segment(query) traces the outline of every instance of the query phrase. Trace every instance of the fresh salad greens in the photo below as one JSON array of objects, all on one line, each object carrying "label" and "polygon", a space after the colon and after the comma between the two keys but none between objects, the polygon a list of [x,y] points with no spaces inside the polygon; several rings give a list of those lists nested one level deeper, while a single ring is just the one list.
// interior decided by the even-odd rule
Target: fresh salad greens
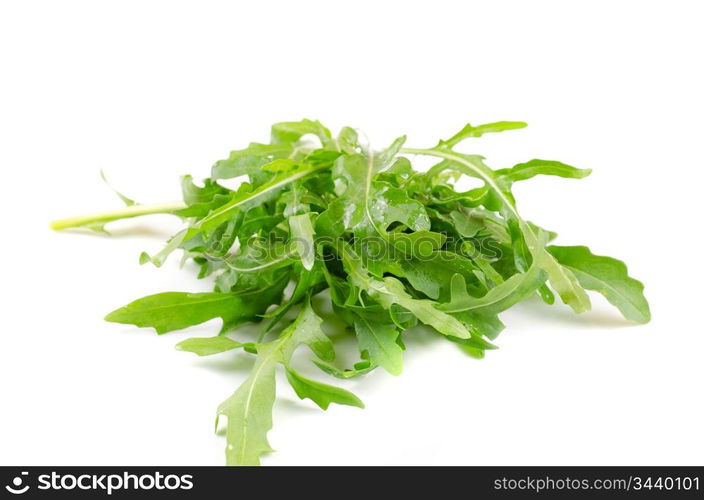
[{"label": "fresh salad greens", "polygon": [[[203,357],[240,348],[257,359],[250,375],[218,408],[217,415],[227,417],[226,463],[233,465],[258,465],[261,455],[271,451],[266,435],[272,426],[277,369],[282,369],[296,394],[326,409],[332,403],[363,407],[359,398],[344,389],[303,376],[294,366],[293,353],[303,345],[312,351],[314,364],[327,374],[342,379],[360,376],[379,367],[396,376],[402,372],[403,332],[421,323],[480,358],[504,328],[498,314],[534,294],[553,305],[556,296],[578,314],[592,307],[586,290],[598,291],[628,319],[643,324],[651,319],[642,283],[630,277],[622,261],[592,254],[588,247],[551,245],[556,235],[521,217],[511,190],[513,184],[542,174],[579,179],[591,173],[559,162],[535,159],[509,168],[491,169],[482,157],[455,151],[458,143],[485,134],[526,127],[523,122],[500,122],[477,126],[467,125],[456,134],[427,149],[404,147],[405,137],[400,137],[382,151],[374,151],[362,142],[354,129],[345,127],[335,136],[318,121],[306,120],[273,124],[270,143],[253,143],[213,165],[210,178],[197,185],[189,175],[182,178],[183,203],[142,205],[120,195],[127,206],[120,210],[53,222],[54,230],[81,227],[102,232],[110,221],[155,213],[168,213],[182,218],[186,227],[170,239],[163,250],[155,255],[142,254],[140,261],[160,266],[172,251],[179,249],[199,266],[199,278],[214,276],[214,290],[208,294],[173,291],[143,297],[107,315],[107,321],[153,328],[160,334],[221,318],[223,327],[214,337],[186,339],[177,346]],[[323,320],[310,299],[319,294],[347,327],[344,333],[357,337],[360,360],[350,368],[335,363],[335,344],[322,328]],[[261,332],[257,342],[237,341],[229,335],[244,322],[258,323]],[[424,172],[414,170],[410,160],[420,155],[435,158],[436,164]],[[481,187],[458,192],[454,182],[463,175],[477,179]],[[219,180],[244,177],[237,190],[225,187]]]}]

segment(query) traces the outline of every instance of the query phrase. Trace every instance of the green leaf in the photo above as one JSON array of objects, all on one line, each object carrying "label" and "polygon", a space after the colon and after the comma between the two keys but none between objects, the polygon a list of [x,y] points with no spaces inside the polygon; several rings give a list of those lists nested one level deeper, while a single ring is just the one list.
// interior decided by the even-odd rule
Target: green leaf
[{"label": "green leaf", "polygon": [[305,214],[310,211],[310,206],[303,202],[303,196],[306,192],[304,188],[301,187],[301,181],[291,183],[290,189],[279,196],[277,202],[285,205],[283,212],[283,217],[288,217]]},{"label": "green leaf", "polygon": [[571,270],[561,265],[542,246],[540,250],[534,250],[534,260],[537,265],[541,267],[547,272],[550,285],[554,288],[564,303],[570,306],[577,313],[585,312],[591,309],[591,303],[586,293]]},{"label": "green leaf", "polygon": [[257,359],[249,377],[235,392],[232,396],[219,405],[217,412],[218,417],[223,415],[227,417],[227,427],[226,436],[227,442],[226,453],[227,465],[260,465],[260,455],[273,451],[267,439],[267,434],[273,425],[272,413],[276,390],[275,371],[280,356],[278,344],[268,344],[259,346]]},{"label": "green leaf", "polygon": [[497,347],[486,340],[482,338],[479,332],[475,333],[468,338],[464,339],[452,336],[445,337],[449,340],[455,343],[478,350],[483,350],[481,351],[497,349]]},{"label": "green leaf", "polygon": [[291,368],[287,368],[286,373],[288,381],[300,399],[310,399],[322,409],[326,411],[331,403],[358,407],[364,409],[364,405],[360,399],[352,393],[341,388],[329,385],[304,377]]},{"label": "green leaf", "polygon": [[340,131],[337,137],[337,142],[339,150],[349,154],[354,154],[360,152],[359,147],[358,134],[353,128],[349,127],[343,127]]},{"label": "green leaf", "polygon": [[494,133],[524,128],[528,125],[524,122],[501,121],[487,124],[480,125],[475,127],[468,123],[457,133],[449,139],[440,141],[437,147],[451,148],[460,142],[468,138],[479,137],[486,133]]},{"label": "green leaf", "polygon": [[461,236],[469,238],[476,236],[478,232],[485,228],[484,222],[483,218],[477,216],[471,213],[469,214],[456,210],[450,213],[450,217],[455,226],[456,229]]},{"label": "green leaf", "polygon": [[388,242],[397,250],[409,257],[428,258],[443,246],[447,239],[444,234],[425,230],[419,230],[410,233],[394,232],[388,234]]},{"label": "green leaf", "polygon": [[140,256],[140,264],[144,264],[150,262],[157,267],[161,267],[171,253],[178,249],[184,241],[187,234],[187,230],[182,230],[169,239],[165,247],[155,255],[151,256],[144,251]]},{"label": "green leaf", "polygon": [[414,231],[428,231],[430,227],[430,222],[422,203],[413,199],[403,190],[381,182],[372,182],[370,194],[371,198],[368,202],[367,217],[375,226],[385,232],[392,223],[400,223]]},{"label": "green leaf", "polygon": [[503,181],[511,183],[524,180],[529,179],[538,175],[547,175],[579,179],[587,177],[591,173],[591,169],[579,169],[557,161],[535,159],[525,163],[518,164],[509,169],[496,170],[496,173]]},{"label": "green leaf", "polygon": [[356,364],[354,369],[340,369],[330,363],[318,360],[313,360],[313,363],[326,373],[337,378],[345,380],[358,377],[373,371],[378,366],[373,364],[368,359]]},{"label": "green leaf", "polygon": [[[496,311],[488,311],[486,308],[481,310],[470,310],[453,313],[453,315],[467,325],[473,334],[470,338],[475,340],[479,337],[483,336],[491,340],[495,340],[505,327],[498,317]],[[496,347],[488,343],[482,339],[478,342],[463,342],[470,339],[458,339],[455,337],[445,337],[449,340],[471,345],[474,345],[478,348],[485,349],[495,349]],[[478,344],[484,344],[479,347]]]},{"label": "green leaf", "polygon": [[354,326],[361,352],[367,352],[371,362],[382,367],[392,375],[400,375],[403,365],[403,352],[397,341],[399,334],[398,329],[393,325],[370,322],[360,315],[354,320]]},{"label": "green leaf", "polygon": [[293,149],[291,145],[286,143],[278,144],[269,144],[252,143],[245,149],[232,151],[227,159],[218,161],[213,165],[211,173],[212,179],[227,179],[245,175],[251,175],[260,169],[265,165],[279,158],[286,158],[292,153]]},{"label": "green leaf", "polygon": [[302,214],[288,217],[289,226],[291,233],[291,240],[296,252],[299,256],[304,269],[308,271],[312,270],[315,260],[314,229],[309,214]]},{"label": "green leaf", "polygon": [[226,195],[231,192],[211,179],[205,179],[203,182],[203,187],[197,186],[193,181],[193,177],[189,175],[186,175],[181,178],[181,184],[183,200],[187,205],[204,204],[209,203],[218,195]]},{"label": "green leaf", "polygon": [[323,331],[321,327],[323,320],[316,314],[311,305],[308,299],[304,304],[294,323],[281,334],[281,339],[287,335],[291,335],[291,340],[282,347],[283,357],[283,362],[287,364],[290,360],[295,348],[302,344],[308,346],[313,353],[319,358],[324,361],[333,361],[335,358],[335,352],[334,347],[331,341]]},{"label": "green leaf", "polygon": [[[275,395],[275,369],[277,364],[284,364],[288,371],[291,358],[296,348],[304,343],[323,361],[334,361],[334,350],[331,342],[321,329],[322,320],[313,310],[308,300],[294,322],[282,332],[279,338],[275,341],[257,346],[257,360],[248,379],[237,389],[233,395],[219,406],[217,416],[225,415],[228,419],[226,456],[228,465],[259,465],[260,455],[272,451],[266,435],[272,426],[272,414]],[[318,392],[315,397],[323,397]]]},{"label": "green leaf", "polygon": [[430,230],[430,222],[421,203],[410,198],[406,192],[389,184],[372,180],[382,166],[361,154],[342,156],[333,167],[333,178],[339,182],[336,188],[340,198],[331,204],[330,210],[341,216],[341,221],[345,229],[357,232],[362,236],[377,235],[384,235],[389,225],[395,222],[402,223],[415,231]]},{"label": "green leaf", "polygon": [[[374,160],[378,165],[377,170],[384,170],[391,166],[395,157],[400,151],[406,140],[406,135],[396,137],[388,147],[376,154]],[[374,155],[368,152],[367,153],[370,157]]]},{"label": "green leaf", "polygon": [[441,310],[450,313],[480,309],[486,312],[497,313],[505,310],[534,293],[544,282],[546,277],[545,271],[538,266],[533,266],[525,273],[517,273],[490,290],[483,297],[472,297],[467,292],[464,277],[459,274],[455,274],[452,279],[452,298],[450,302],[437,306]]},{"label": "green leaf", "polygon": [[181,342],[176,345],[177,349],[194,353],[200,356],[206,356],[220,353],[243,347],[245,344],[235,341],[225,336],[219,335],[212,337],[190,338]]},{"label": "green leaf", "polygon": [[377,296],[379,302],[388,307],[392,304],[397,304],[408,310],[424,324],[431,326],[444,335],[453,336],[460,338],[468,338],[469,334],[464,326],[456,319],[440,310],[433,301],[422,299],[415,299],[405,291],[403,284],[398,280],[392,277],[387,277],[383,279],[383,285],[372,288],[372,293]]},{"label": "green leaf", "polygon": [[470,335],[460,321],[438,309],[434,301],[423,299],[416,299],[407,293],[402,282],[395,278],[389,277],[379,280],[370,276],[359,259],[347,245],[342,245],[343,261],[351,281],[358,287],[366,291],[370,296],[381,304],[385,309],[390,310],[392,305],[396,304],[411,312],[419,321],[434,328],[440,333],[467,339]]},{"label": "green leaf", "polygon": [[594,255],[586,246],[550,246],[547,250],[563,265],[570,269],[585,288],[599,292],[628,319],[638,323],[646,323],[650,321],[651,317],[649,306],[643,292],[644,285],[639,281],[629,276],[626,265],[621,261],[610,257]]},{"label": "green leaf", "polygon": [[284,143],[292,143],[297,141],[303,136],[307,134],[312,134],[317,136],[324,145],[331,137],[331,132],[317,120],[304,119],[297,122],[280,122],[273,125],[271,129],[271,142],[275,144]]},{"label": "green leaf", "polygon": [[328,149],[316,149],[307,154],[304,159],[304,163],[310,166],[317,167],[331,167],[334,163],[342,154],[341,152]]},{"label": "green leaf", "polygon": [[243,322],[256,319],[273,302],[278,301],[286,281],[280,279],[278,283],[265,289],[243,293],[204,293],[166,292],[144,297],[112,312],[105,317],[106,321],[125,324],[130,324],[140,327],[152,327],[160,334],[196,325],[215,318],[221,318],[223,322],[222,331],[227,330]]},{"label": "green leaf", "polygon": [[426,257],[402,259],[399,264],[402,277],[406,278],[415,289],[424,293],[432,299],[445,301],[449,299],[450,293],[450,284],[454,275],[459,274],[467,280],[476,280],[474,273],[477,268],[470,260],[458,254],[445,251],[437,251]]},{"label": "green leaf", "polygon": [[289,158],[281,158],[277,159],[265,164],[261,168],[262,170],[270,172],[284,172],[293,169],[297,167],[297,163],[293,160]]}]

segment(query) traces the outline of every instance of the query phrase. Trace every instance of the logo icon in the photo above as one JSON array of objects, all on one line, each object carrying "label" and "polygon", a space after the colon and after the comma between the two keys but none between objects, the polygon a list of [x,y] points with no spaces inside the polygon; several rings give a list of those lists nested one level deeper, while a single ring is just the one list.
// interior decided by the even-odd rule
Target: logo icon
[{"label": "logo icon", "polygon": [[13,494],[22,494],[28,491],[29,485],[22,487],[23,481],[23,477],[28,475],[28,471],[22,471],[20,476],[14,477],[12,481],[12,486],[8,485],[5,486],[6,490]]}]

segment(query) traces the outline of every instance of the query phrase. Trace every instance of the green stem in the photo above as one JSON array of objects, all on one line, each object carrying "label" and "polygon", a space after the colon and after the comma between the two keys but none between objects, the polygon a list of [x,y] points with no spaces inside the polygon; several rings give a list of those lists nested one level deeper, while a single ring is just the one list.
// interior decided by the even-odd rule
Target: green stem
[{"label": "green stem", "polygon": [[61,230],[87,226],[95,224],[104,224],[116,220],[152,214],[170,214],[187,207],[183,202],[174,202],[151,205],[131,205],[118,210],[97,213],[84,215],[58,220],[51,222],[50,227],[55,230]]}]

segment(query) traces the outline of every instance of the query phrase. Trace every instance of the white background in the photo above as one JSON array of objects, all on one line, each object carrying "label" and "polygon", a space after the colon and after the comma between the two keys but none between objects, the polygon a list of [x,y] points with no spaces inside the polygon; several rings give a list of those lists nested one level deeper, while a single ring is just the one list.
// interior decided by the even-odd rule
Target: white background
[{"label": "white background", "polygon": [[223,464],[224,437],[212,433],[215,408],[244,378],[251,360],[233,352],[202,359],[172,348],[180,339],[214,333],[216,321],[168,336],[102,321],[104,314],[142,295],[168,290],[205,291],[210,283],[195,281],[191,267],[179,271],[175,258],[161,270],[136,264],[141,250],[155,251],[180,223],[163,215],[113,225],[114,237],[49,232],[49,219],[121,206],[98,177],[102,167],[115,187],[144,203],[179,199],[179,175],[207,176],[212,163],[252,140],[266,141],[271,122],[316,117],[335,130],[344,124],[362,128],[379,147],[397,135],[408,133],[408,145],[426,147],[470,121],[525,120],[529,129],[489,136],[463,146],[500,168],[533,158],[556,159],[595,171],[584,181],[540,178],[516,187],[520,209],[527,218],[559,232],[562,244],[588,244],[595,253],[626,259],[631,273],[645,283],[654,318],[649,326],[631,326],[599,298],[594,311],[575,318],[566,307],[528,302],[503,315],[507,328],[485,360],[471,360],[449,343],[418,331],[409,333],[405,371],[398,379],[380,371],[344,385],[365,400],[366,410],[333,406],[326,414],[281,385],[270,442],[279,451],[263,461],[271,464],[703,464],[704,446],[701,210],[703,107],[701,2],[580,2],[176,2],[4,1],[0,9],[0,202],[2,206],[0,361],[0,464]]}]

